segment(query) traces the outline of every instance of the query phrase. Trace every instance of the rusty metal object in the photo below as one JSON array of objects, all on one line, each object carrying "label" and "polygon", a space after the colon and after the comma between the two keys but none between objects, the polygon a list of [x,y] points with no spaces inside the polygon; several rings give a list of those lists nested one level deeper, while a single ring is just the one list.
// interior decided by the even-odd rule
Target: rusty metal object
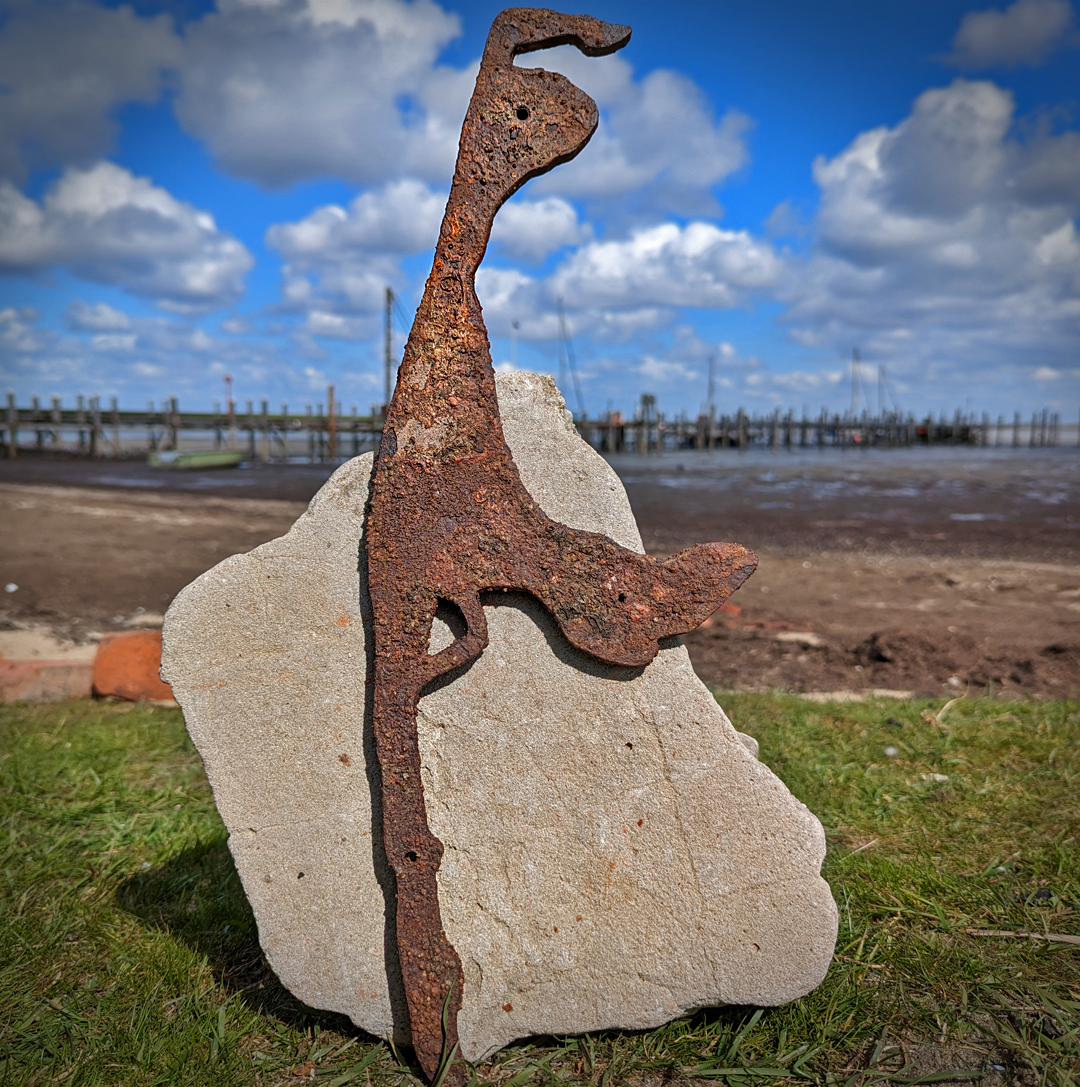
[{"label": "rusty metal object", "polygon": [[[702,544],[661,562],[626,550],[600,534],[574,530],[545,516],[525,488],[503,437],[487,335],[474,285],[495,212],[526,180],[574,157],[590,139],[599,120],[594,102],[560,74],[513,66],[517,54],[570,42],[590,56],[612,52],[629,41],[629,28],[540,9],[508,9],[495,18],[461,135],[459,156],[433,265],[405,351],[375,467],[367,529],[369,586],[374,616],[374,733],[382,777],[383,831],[387,858],[396,876],[396,936],[416,1055],[429,1079],[455,1045],[464,982],[460,960],[443,932],[435,877],[444,847],[427,826],[416,725],[417,705],[426,684],[479,656],[488,640],[480,593],[492,590],[527,590],[548,608],[573,646],[617,665],[644,666],[657,654],[659,640],[697,627],[751,574],[757,559],[735,544]],[[465,621],[465,634],[442,652],[428,653],[432,622],[440,602],[455,604]],[[466,1067],[458,1059],[449,1070],[449,1082],[460,1082]]]}]

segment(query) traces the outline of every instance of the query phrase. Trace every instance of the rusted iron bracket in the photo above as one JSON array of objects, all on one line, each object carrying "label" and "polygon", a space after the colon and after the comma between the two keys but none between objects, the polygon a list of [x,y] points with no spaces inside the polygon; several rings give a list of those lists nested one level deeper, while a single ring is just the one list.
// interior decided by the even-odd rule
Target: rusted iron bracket
[{"label": "rusted iron bracket", "polygon": [[[545,516],[524,487],[503,435],[487,335],[473,283],[497,209],[527,180],[573,158],[591,138],[599,119],[594,101],[560,74],[514,66],[515,55],[569,42],[591,57],[610,53],[627,44],[630,28],[541,9],[515,8],[501,12],[492,26],[461,136],[456,169],[430,276],[408,340],[376,462],[367,527],[369,585],[374,615],[374,732],[382,782],[383,833],[387,858],[396,876],[396,934],[413,1044],[424,1073],[433,1079],[446,1056],[456,1053],[457,1023],[464,983],[460,960],[443,931],[435,879],[444,847],[427,826],[415,714],[423,690],[434,679],[478,657],[488,642],[481,592],[499,589],[528,591],[547,606],[572,645],[609,663],[639,667],[654,659],[661,639],[699,626],[753,571],[757,559],[738,544],[704,544],[661,562],[624,549],[602,535],[572,529]],[[433,618],[441,601],[455,604],[465,620],[465,634],[439,653],[428,653]],[[453,1057],[447,1082],[461,1082],[466,1065]]]}]

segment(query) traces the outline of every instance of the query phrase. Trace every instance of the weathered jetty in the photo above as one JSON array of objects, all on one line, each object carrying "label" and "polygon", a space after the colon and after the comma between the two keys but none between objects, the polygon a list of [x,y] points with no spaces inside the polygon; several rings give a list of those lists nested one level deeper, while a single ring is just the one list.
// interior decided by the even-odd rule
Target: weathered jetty
[{"label": "weathered jetty", "polygon": [[[115,397],[105,407],[99,397],[78,396],[66,406],[59,396],[20,407],[11,393],[0,415],[0,457],[49,454],[98,458],[133,458],[167,450],[202,451],[229,449],[241,451],[250,462],[333,463],[377,447],[383,426],[382,408],[374,405],[362,416],[354,404],[346,411],[329,387],[325,401],[305,404],[302,411],[290,411],[287,403],[272,413],[268,401],[218,404],[210,411],[183,411],[174,397],[138,410],[121,409]],[[659,411],[655,396],[643,395],[632,418],[615,411],[593,418],[581,412],[574,419],[583,438],[601,452],[650,454],[662,451],[839,448],[896,449],[932,445],[1028,448],[1080,444],[1080,425],[1062,425],[1060,413],[1043,410],[1027,417],[1015,412],[1012,418],[957,412],[951,417],[894,413],[831,413],[824,409],[815,416],[778,410],[765,414],[709,412],[693,418],[683,413],[669,418]]]}]

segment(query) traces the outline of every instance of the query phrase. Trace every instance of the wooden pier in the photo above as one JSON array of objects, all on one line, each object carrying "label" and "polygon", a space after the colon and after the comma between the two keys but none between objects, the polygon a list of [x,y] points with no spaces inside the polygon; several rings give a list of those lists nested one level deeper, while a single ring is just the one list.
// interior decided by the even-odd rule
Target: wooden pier
[{"label": "wooden pier", "polygon": [[[287,404],[271,413],[267,400],[247,401],[243,411],[231,402],[207,412],[182,411],[175,397],[139,410],[120,409],[114,397],[106,408],[97,397],[78,397],[68,406],[54,396],[47,405],[35,396],[27,406],[18,406],[12,393],[0,415],[0,456],[63,455],[93,458],[142,458],[151,453],[172,450],[191,452],[228,449],[242,451],[249,462],[335,463],[377,447],[384,419],[378,406],[361,416],[355,404],[345,413],[330,387],[326,400],[293,413]],[[895,449],[934,445],[1028,448],[1080,444],[1080,425],[1063,426],[1059,414],[1044,410],[1026,418],[955,413],[952,418],[893,413],[876,416],[830,413],[797,416],[791,411],[752,415],[740,409],[732,414],[664,417],[653,396],[644,395],[632,419],[615,412],[593,419],[582,413],[574,421],[583,438],[600,452],[649,454],[670,451],[837,449]]]}]

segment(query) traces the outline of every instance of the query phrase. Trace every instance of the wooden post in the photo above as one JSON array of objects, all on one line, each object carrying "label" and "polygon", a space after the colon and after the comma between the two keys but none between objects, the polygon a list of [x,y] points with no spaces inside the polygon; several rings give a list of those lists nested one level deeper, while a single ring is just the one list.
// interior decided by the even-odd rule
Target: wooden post
[{"label": "wooden post", "polygon": [[62,421],[61,398],[55,395],[51,400],[51,421],[52,423],[51,438],[54,451],[60,447],[61,439],[61,425]]},{"label": "wooden post", "polygon": [[739,452],[743,454],[746,450],[748,435],[748,418],[743,408],[741,406],[738,410],[736,425],[737,425],[737,439]]},{"label": "wooden post", "polygon": [[264,397],[261,401],[262,456],[263,463],[269,463],[271,459],[271,445],[270,422],[268,407],[268,400]]},{"label": "wooden post", "polygon": [[101,421],[100,396],[94,395],[91,400],[90,456],[96,459],[101,452]]},{"label": "wooden post", "polygon": [[180,416],[178,408],[178,398],[172,396],[169,400],[169,419],[168,423],[170,432],[170,448],[175,451],[179,451]]},{"label": "wooden post", "polygon": [[1012,447],[1015,448],[1019,447],[1020,441],[1020,437],[1021,417],[1020,412],[1015,412],[1014,416],[1012,442]]},{"label": "wooden post", "polygon": [[331,464],[335,464],[337,459],[337,434],[335,410],[335,390],[333,385],[329,385],[327,393],[328,397],[327,431],[328,435],[328,458]]},{"label": "wooden post", "polygon": [[8,457],[12,459],[17,458],[18,440],[18,416],[14,392],[9,391],[7,395]]},{"label": "wooden post", "polygon": [[77,441],[77,451],[80,455],[85,454],[87,446],[87,437],[85,429],[86,419],[85,399],[83,394],[79,393],[76,397],[76,413]]}]

